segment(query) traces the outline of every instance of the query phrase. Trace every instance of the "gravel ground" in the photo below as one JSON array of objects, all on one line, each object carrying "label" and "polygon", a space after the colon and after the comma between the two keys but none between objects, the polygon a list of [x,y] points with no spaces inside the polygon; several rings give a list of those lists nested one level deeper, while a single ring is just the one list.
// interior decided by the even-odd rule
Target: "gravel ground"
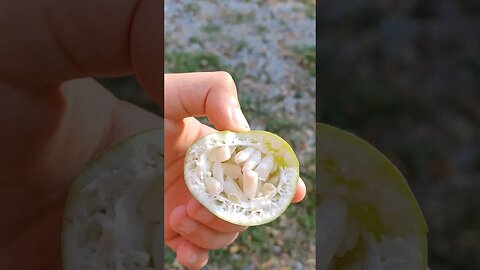
[{"label": "gravel ground", "polygon": [[[211,259],[206,269],[314,269],[315,247],[315,222],[314,209],[315,135],[314,131],[315,99],[315,36],[314,1],[182,1],[166,0],[165,5],[165,38],[166,72],[225,70],[230,71],[236,82],[241,104],[252,129],[268,130],[278,134],[290,142],[300,161],[302,174],[312,195],[308,194],[304,203],[290,208],[285,215],[271,224],[252,228],[240,236],[238,240],[227,249],[211,252]],[[168,251],[165,267],[169,269],[182,269],[173,259],[173,254]]]}]

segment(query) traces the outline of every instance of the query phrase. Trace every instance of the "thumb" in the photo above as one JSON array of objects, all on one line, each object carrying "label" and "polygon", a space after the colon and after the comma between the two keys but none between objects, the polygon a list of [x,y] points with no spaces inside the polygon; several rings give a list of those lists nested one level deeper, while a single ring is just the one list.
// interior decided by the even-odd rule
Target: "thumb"
[{"label": "thumb", "polygon": [[201,72],[195,73],[165,74],[165,118],[174,121],[180,121],[188,117],[198,117],[207,116],[210,122],[219,130],[246,131],[250,129],[247,121],[240,107],[238,99],[236,86],[231,75],[226,72]]}]

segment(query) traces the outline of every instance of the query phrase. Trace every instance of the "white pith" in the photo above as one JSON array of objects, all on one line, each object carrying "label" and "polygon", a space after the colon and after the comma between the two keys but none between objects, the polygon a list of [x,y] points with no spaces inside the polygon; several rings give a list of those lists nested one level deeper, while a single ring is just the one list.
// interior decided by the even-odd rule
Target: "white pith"
[{"label": "white pith", "polygon": [[[288,150],[285,142],[278,137],[265,132],[261,133],[242,133],[222,132],[209,135],[196,142],[188,151],[185,158],[184,178],[187,186],[197,200],[217,216],[226,221],[236,224],[249,226],[267,223],[281,215],[289,205],[295,192],[298,179],[298,162],[292,151]],[[253,153],[246,159],[234,159],[239,152],[248,148],[259,152],[261,161],[270,154],[275,158],[285,160],[285,165],[274,164],[271,172],[266,179],[258,179],[256,187],[249,184],[242,181],[254,181],[249,178],[242,180],[242,176],[233,179],[225,175],[221,176],[215,174],[213,167],[214,163],[209,158],[212,152],[226,146],[235,151],[229,155],[229,159],[223,162],[240,166],[245,177],[257,175],[255,171],[259,166],[259,162],[252,161]],[[207,185],[212,176],[221,184],[222,191],[217,194],[209,192]],[[258,159],[258,155],[254,159]]]},{"label": "white pith", "polygon": [[158,129],[134,137],[112,149],[90,165],[72,184],[70,191],[64,216],[64,221],[62,235],[62,257],[64,270],[144,270],[163,269],[163,262],[161,258],[163,225],[159,223],[163,220],[162,206],[163,202],[163,130]]},{"label": "white pith", "polygon": [[[350,134],[322,124],[317,124],[318,137],[317,142],[318,153],[317,158],[317,176],[320,180],[317,186],[317,246],[322,247],[317,259],[317,269],[327,270],[367,269],[376,270],[427,270],[426,247],[426,225],[415,199],[403,177],[388,160],[371,146]],[[365,212],[358,212],[368,208],[371,214],[360,217]],[[353,255],[355,259],[347,259],[348,255]],[[325,162],[331,164],[326,167]]]}]

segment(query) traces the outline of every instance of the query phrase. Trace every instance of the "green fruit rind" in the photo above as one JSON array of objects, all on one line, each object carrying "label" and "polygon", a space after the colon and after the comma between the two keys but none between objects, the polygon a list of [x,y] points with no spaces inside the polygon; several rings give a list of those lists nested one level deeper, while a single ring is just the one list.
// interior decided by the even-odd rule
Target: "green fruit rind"
[{"label": "green fruit rind", "polygon": [[[371,244],[382,247],[382,243],[396,241],[410,249],[408,256],[398,251],[387,253],[390,256],[404,257],[419,263],[410,269],[427,269],[427,244],[426,235],[428,228],[416,199],[402,174],[387,157],[368,143],[353,134],[322,123],[317,123],[316,127],[317,141],[317,176],[319,180],[317,184],[317,207],[323,203],[324,198],[330,197],[341,198],[345,203],[348,221],[353,220],[359,224],[365,235],[370,235],[372,238],[364,237],[365,243],[363,247],[358,246],[356,253]],[[343,257],[337,257],[333,259],[335,267],[330,264],[331,269],[343,269],[341,265],[355,257],[348,253]],[[329,262],[323,262],[325,266]]]},{"label": "green fruit rind", "polygon": [[[243,226],[252,226],[265,224],[274,220],[285,212],[295,194],[299,177],[299,162],[292,148],[287,142],[277,135],[266,131],[255,130],[235,133],[230,131],[225,131],[217,132],[207,135],[200,139],[190,146],[186,153],[184,167],[184,175],[186,186],[194,197],[213,214],[224,221]],[[282,188],[282,195],[267,207],[259,209],[253,208],[249,210],[245,210],[241,205],[230,201],[222,201],[214,200],[207,192],[199,174],[195,170],[199,165],[195,165],[204,160],[206,152],[211,149],[223,145],[242,145],[242,143],[252,143],[273,155],[275,160],[284,170],[280,171],[286,175],[283,179],[286,179]]]}]

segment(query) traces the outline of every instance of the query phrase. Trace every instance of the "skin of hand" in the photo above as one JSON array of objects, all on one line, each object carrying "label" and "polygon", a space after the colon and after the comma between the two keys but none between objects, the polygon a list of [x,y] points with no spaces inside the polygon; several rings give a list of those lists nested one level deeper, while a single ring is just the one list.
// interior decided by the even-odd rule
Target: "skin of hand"
[{"label": "skin of hand", "polygon": [[[166,244],[177,253],[177,261],[191,269],[199,269],[207,263],[208,257],[208,250],[221,248],[233,242],[239,233],[247,228],[232,224],[217,218],[193,198],[186,186],[183,179],[183,168],[185,152],[190,145],[198,139],[216,130],[199,122],[195,117],[207,116],[209,120],[217,130],[245,131],[250,129],[240,108],[235,84],[231,76],[225,72],[207,72],[203,73],[165,74],[165,99],[168,103],[165,107],[165,225],[164,233]],[[298,188],[292,202],[300,202],[305,195],[306,189],[303,181],[299,181]]]}]

